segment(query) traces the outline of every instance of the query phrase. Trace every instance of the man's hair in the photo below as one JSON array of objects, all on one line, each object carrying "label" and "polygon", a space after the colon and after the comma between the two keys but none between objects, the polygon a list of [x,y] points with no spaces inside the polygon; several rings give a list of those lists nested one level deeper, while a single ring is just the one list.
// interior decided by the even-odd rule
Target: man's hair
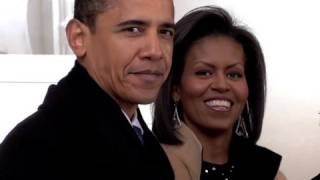
[{"label": "man's hair", "polygon": [[75,0],[74,9],[74,18],[78,20],[88,26],[91,31],[95,31],[96,18],[98,14],[103,13],[106,9],[109,4],[109,1],[111,0]]}]

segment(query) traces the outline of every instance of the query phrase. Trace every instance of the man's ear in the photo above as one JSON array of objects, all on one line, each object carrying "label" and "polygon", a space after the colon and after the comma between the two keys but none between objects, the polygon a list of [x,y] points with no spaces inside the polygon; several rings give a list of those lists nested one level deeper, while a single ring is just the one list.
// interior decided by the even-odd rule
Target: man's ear
[{"label": "man's ear", "polygon": [[174,102],[178,102],[180,99],[181,98],[180,93],[180,88],[178,86],[174,86],[173,89],[172,93],[172,97],[174,101]]},{"label": "man's ear", "polygon": [[87,45],[86,47],[87,36],[88,36],[90,32],[89,28],[78,20],[74,19],[71,19],[67,25],[66,30],[66,34],[68,41],[69,45],[77,57],[83,57],[86,55],[87,49]]}]

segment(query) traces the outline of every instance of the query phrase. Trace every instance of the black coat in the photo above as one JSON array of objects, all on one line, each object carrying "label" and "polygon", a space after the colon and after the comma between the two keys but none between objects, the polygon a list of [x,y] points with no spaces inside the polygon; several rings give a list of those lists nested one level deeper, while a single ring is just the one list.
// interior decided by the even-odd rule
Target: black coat
[{"label": "black coat", "polygon": [[76,62],[75,66],[69,74],[56,85],[51,85],[49,88],[43,104],[39,107],[38,111],[17,125],[4,140],[0,147],[0,179],[4,180],[29,179],[54,180],[86,178],[91,180],[96,179],[101,179],[105,180],[112,179],[153,180],[169,180],[174,179],[173,171],[165,153],[156,139],[147,127],[139,112],[139,120],[144,130],[144,145],[141,144],[128,121],[123,114],[118,104],[99,87],[91,78],[83,67]]}]

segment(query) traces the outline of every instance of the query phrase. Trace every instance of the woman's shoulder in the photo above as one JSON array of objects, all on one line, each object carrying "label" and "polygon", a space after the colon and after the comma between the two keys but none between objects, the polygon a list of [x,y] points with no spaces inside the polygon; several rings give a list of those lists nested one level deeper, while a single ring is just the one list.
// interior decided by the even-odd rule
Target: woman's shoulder
[{"label": "woman's shoulder", "polygon": [[184,123],[181,123],[181,125],[177,130],[178,137],[182,140],[183,144],[179,145],[172,145],[162,144],[163,148],[164,147],[172,153],[176,153],[179,157],[183,157],[185,156],[189,157],[190,153],[193,154],[199,154],[200,157],[202,152],[202,147],[200,142],[195,135],[191,130],[191,129],[187,127]]},{"label": "woman's shoulder", "polygon": [[267,160],[270,158],[280,162],[281,160],[281,155],[276,152],[272,150],[267,147],[256,144],[251,142],[246,139],[237,137],[234,141],[232,147],[233,151],[236,152],[243,154],[241,155],[247,154],[254,158],[262,158]]},{"label": "woman's shoulder", "polygon": [[282,172],[279,171],[280,166],[282,158],[282,156],[276,152],[266,147],[254,144],[253,147],[253,155],[255,162],[258,162],[263,163],[264,167],[268,167],[270,174],[276,174],[276,179],[280,180],[285,179],[286,179]]},{"label": "woman's shoulder", "polygon": [[[188,173],[192,180],[196,180],[200,178],[201,165],[202,157],[202,147],[200,142],[196,137],[192,131],[183,123],[180,126],[177,130],[179,138],[183,141],[183,145],[172,145],[162,144],[162,146],[167,154],[170,161],[175,171],[175,173],[178,172],[181,174],[182,169],[184,168],[187,173]],[[183,179],[184,178],[179,178],[179,179]]]},{"label": "woman's shoulder", "polygon": [[179,129],[178,130],[179,136],[183,142],[185,144],[181,145],[187,150],[185,151],[196,151],[201,153],[202,151],[202,146],[200,142],[196,136],[192,131],[191,129],[186,126],[182,121]]},{"label": "woman's shoulder", "polygon": [[239,168],[241,168],[243,172],[247,172],[248,173],[253,171],[264,176],[265,177],[270,177],[270,179],[274,179],[279,170],[280,164],[282,159],[281,155],[266,147],[264,147],[248,141],[248,140],[240,138],[236,140],[232,146],[232,158],[235,162]]},{"label": "woman's shoulder", "polygon": [[269,163],[280,164],[282,157],[282,156],[276,152],[266,147],[255,144],[254,145],[253,143],[251,152],[257,156],[257,158],[260,157],[266,160],[267,161],[272,161]]}]

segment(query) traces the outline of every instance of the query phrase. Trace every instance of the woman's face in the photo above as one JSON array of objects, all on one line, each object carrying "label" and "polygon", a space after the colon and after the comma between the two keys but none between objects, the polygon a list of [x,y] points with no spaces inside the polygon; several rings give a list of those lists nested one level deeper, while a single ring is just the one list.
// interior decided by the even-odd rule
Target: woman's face
[{"label": "woman's face", "polygon": [[226,36],[207,36],[193,43],[186,55],[185,64],[180,84],[176,89],[173,95],[175,99],[180,99],[183,107],[184,120],[189,127],[195,131],[214,133],[227,131],[231,132],[234,124],[242,111],[248,96],[248,88],[245,75],[245,57],[243,49],[241,45],[232,39]]}]

